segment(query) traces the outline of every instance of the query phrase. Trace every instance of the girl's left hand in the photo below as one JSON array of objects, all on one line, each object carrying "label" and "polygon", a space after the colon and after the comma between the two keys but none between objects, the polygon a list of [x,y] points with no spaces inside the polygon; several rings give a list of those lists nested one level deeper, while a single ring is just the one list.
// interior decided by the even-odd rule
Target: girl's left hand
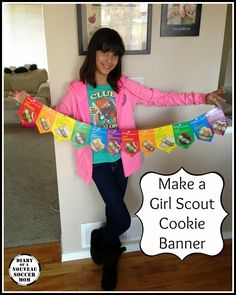
[{"label": "girl's left hand", "polygon": [[217,107],[221,107],[221,104],[220,103],[226,102],[226,100],[220,96],[219,95],[223,93],[225,93],[225,89],[223,88],[219,88],[221,89],[218,89],[210,93],[206,94],[205,99],[205,103],[208,104],[213,104],[217,106]]}]

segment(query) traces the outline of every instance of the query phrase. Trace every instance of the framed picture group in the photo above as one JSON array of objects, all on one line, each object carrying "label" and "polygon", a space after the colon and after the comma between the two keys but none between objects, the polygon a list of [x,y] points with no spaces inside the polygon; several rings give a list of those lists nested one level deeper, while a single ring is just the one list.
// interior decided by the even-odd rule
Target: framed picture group
[{"label": "framed picture group", "polygon": [[[117,4],[115,3],[106,3],[94,4],[76,4],[79,48],[79,55],[85,55],[86,53],[87,47],[91,37],[96,30],[103,27],[109,27],[118,31],[118,33],[122,36],[126,50],[125,54],[150,54],[151,46],[152,12],[153,4],[141,3],[132,4],[128,3]],[[160,33],[160,37],[191,36],[199,36],[201,15],[202,4],[182,3],[174,3],[170,4],[162,4],[161,7]]]}]

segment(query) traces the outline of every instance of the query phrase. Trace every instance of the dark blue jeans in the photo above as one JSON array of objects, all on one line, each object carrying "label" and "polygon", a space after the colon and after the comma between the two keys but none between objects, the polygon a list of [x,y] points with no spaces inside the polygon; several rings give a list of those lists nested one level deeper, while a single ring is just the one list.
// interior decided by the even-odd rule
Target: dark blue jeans
[{"label": "dark blue jeans", "polygon": [[127,185],[128,178],[124,176],[123,166],[120,158],[117,162],[109,163],[93,164],[93,173],[92,177],[105,203],[106,224],[101,230],[101,241],[104,245],[108,244],[121,246],[119,236],[127,231],[130,226],[131,220],[129,212],[124,201],[124,197]]}]

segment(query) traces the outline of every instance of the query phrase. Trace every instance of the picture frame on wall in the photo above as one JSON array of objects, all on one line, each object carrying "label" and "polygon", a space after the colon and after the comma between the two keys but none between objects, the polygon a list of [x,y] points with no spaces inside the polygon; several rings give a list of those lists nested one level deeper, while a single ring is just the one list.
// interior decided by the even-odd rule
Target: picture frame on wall
[{"label": "picture frame on wall", "polygon": [[160,35],[161,37],[176,36],[199,36],[201,16],[202,4],[184,3],[173,3],[171,4],[162,4],[161,15],[161,30]]},{"label": "picture frame on wall", "polygon": [[86,55],[87,47],[90,40],[94,32],[103,27],[108,27],[117,31],[121,36],[124,42],[125,48],[126,49],[125,54],[150,54],[151,44],[151,26],[152,6],[151,4],[143,3],[132,4],[128,3],[117,4],[111,3],[99,4],[76,4],[77,16],[78,37],[79,49],[79,55]]}]

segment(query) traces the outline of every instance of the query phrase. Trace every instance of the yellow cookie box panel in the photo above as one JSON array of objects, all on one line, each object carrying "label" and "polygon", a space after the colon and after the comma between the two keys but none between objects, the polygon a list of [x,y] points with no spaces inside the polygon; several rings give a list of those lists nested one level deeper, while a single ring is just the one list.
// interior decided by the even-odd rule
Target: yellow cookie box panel
[{"label": "yellow cookie box panel", "polygon": [[71,140],[72,135],[74,128],[74,127],[76,120],[73,119],[67,116],[60,114],[58,114],[56,118],[52,127],[52,132],[58,141],[66,141]]},{"label": "yellow cookie box panel", "polygon": [[167,125],[167,126],[156,128],[154,130],[155,135],[156,143],[158,149],[168,153],[172,152],[176,147],[172,125]]}]

